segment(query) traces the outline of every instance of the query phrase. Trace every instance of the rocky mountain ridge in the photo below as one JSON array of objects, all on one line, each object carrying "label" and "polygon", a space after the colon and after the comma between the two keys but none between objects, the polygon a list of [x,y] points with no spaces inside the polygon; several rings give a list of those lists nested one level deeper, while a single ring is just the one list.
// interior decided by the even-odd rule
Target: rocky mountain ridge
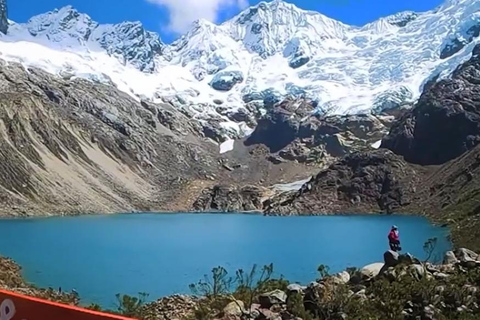
[{"label": "rocky mountain ridge", "polygon": [[218,26],[205,20],[196,21],[189,32],[170,45],[165,45],[157,35],[144,29],[139,22],[126,22],[114,25],[102,25],[71,7],[66,7],[34,17],[26,23],[11,23],[7,35],[0,38],[0,46],[4,59],[43,69],[51,73],[79,77],[114,85],[136,99],[146,99],[152,102],[170,102],[178,108],[194,114],[200,122],[213,121],[223,128],[223,137],[243,137],[254,128],[249,122],[233,120],[226,116],[245,106],[250,117],[288,96],[313,100],[317,106],[317,111],[326,114],[376,113],[408,105],[417,99],[425,83],[437,76],[441,78],[449,75],[457,65],[469,58],[474,45],[478,39],[478,2],[472,0],[448,1],[435,10],[422,13],[406,12],[377,20],[362,27],[349,26],[312,11],[306,11],[286,2],[276,0],[271,2],[262,2]]}]

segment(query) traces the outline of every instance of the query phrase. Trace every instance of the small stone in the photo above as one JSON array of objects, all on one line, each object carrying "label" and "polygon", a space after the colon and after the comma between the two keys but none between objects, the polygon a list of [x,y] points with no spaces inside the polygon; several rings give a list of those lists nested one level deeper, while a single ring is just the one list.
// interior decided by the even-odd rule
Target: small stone
[{"label": "small stone", "polygon": [[435,287],[435,291],[438,293],[443,293],[445,290],[445,286],[441,285],[443,286],[439,286]]},{"label": "small stone", "polygon": [[470,285],[464,285],[463,288],[467,293],[471,294],[471,295],[476,293],[478,291],[477,287]]},{"label": "small stone", "polygon": [[254,319],[255,319],[259,318],[261,314],[259,310],[257,309],[255,309],[250,312],[250,317]]},{"label": "small stone", "polygon": [[362,290],[366,290],[366,286],[365,285],[357,284],[358,285],[354,285],[351,289],[354,293],[356,293]]},{"label": "small stone", "polygon": [[367,300],[366,291],[367,290],[363,289],[354,294],[354,297],[359,298],[361,300]]},{"label": "small stone", "polygon": [[433,274],[434,278],[438,280],[444,280],[448,278],[449,276],[450,275],[440,272],[436,272],[434,273]]},{"label": "small stone", "polygon": [[421,319],[434,320],[435,311],[434,310],[431,306],[425,306],[423,310],[423,316],[425,316]]}]

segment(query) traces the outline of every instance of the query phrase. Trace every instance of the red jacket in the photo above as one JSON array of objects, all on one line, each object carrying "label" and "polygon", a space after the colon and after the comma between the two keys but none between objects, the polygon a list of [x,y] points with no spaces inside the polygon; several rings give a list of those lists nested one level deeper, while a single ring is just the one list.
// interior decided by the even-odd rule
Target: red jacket
[{"label": "red jacket", "polygon": [[394,230],[391,230],[388,235],[388,238],[390,242],[394,242],[399,241],[399,236],[398,231]]}]

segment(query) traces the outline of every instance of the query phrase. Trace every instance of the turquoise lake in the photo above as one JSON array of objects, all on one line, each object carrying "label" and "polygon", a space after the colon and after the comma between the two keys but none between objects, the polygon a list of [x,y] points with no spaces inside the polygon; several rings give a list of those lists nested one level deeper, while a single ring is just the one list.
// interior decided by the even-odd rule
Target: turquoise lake
[{"label": "turquoise lake", "polygon": [[61,286],[64,291],[78,290],[83,303],[93,302],[112,308],[116,293],[135,294],[139,292],[148,292],[151,299],[176,293],[190,293],[188,285],[199,280],[215,266],[223,266],[233,275],[237,268],[249,269],[253,264],[263,265],[273,262],[276,275],[282,274],[291,281],[307,284],[318,276],[316,270],[319,263],[328,265],[332,273],[352,266],[361,267],[370,263],[383,261],[383,252],[388,249],[387,235],[392,224],[398,225],[403,249],[422,259],[424,258],[423,245],[429,238],[438,237],[437,256],[442,258],[444,252],[450,248],[448,229],[433,226],[425,218],[408,216],[357,216],[281,217],[267,217],[259,215],[235,214],[127,214],[119,215],[70,217],[0,221],[0,254],[12,258],[22,265],[26,279],[39,286],[57,288]]}]

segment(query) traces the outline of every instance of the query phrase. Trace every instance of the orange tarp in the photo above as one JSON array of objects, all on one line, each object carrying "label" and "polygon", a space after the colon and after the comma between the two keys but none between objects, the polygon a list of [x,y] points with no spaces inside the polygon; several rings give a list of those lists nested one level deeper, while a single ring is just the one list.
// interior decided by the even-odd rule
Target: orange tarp
[{"label": "orange tarp", "polygon": [[52,302],[45,300],[26,296],[14,293],[8,291],[0,290],[0,320],[133,320],[133,319],[102,313],[80,308]]}]

